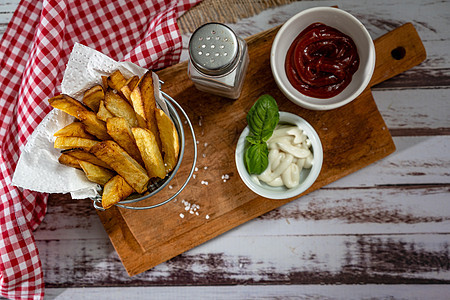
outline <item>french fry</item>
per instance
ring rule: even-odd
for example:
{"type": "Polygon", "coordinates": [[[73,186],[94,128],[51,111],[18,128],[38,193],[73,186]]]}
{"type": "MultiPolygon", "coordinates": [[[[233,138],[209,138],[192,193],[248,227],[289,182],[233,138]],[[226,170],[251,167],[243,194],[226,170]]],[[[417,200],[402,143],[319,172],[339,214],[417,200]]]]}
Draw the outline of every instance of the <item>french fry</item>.
{"type": "Polygon", "coordinates": [[[106,131],[106,123],[98,119],[95,113],[87,109],[83,104],[67,95],[60,95],[49,99],[50,105],[55,108],[59,109],[73,116],[82,122],[85,126],[85,130],[89,133],[93,135],[102,140],[110,139],[106,131]]]}
{"type": "Polygon", "coordinates": [[[85,131],[85,127],[83,123],[77,121],[72,123],[71,123],[63,128],[54,133],[54,136],[62,136],[71,137],[69,136],[91,139],[96,139],[96,137],[90,134],[85,131]]]}
{"type": "Polygon", "coordinates": [[[96,183],[102,186],[104,186],[115,174],[115,172],[91,163],[85,161],[79,160],[79,164],[89,181],[96,183]]]}
{"type": "Polygon", "coordinates": [[[156,102],[154,92],[153,80],[151,71],[147,71],[142,77],[135,87],[130,95],[133,107],[136,112],[136,114],[140,116],[138,119],[139,123],[139,127],[146,128],[150,129],[154,135],[156,139],[159,148],[161,149],[161,142],[159,137],[158,128],[156,122],[155,112],[156,106],[156,102]]]}
{"type": "Polygon", "coordinates": [[[136,114],[132,106],[124,99],[120,95],[115,93],[110,89],[105,92],[105,101],[104,99],[106,109],[112,114],[117,117],[121,117],[125,118],[131,127],[135,127],[139,125],[136,117],[136,114]]]}
{"type": "Polygon", "coordinates": [[[80,169],[81,169],[81,167],[77,159],[69,155],[62,153],[58,159],[58,162],[64,165],[75,168],[80,169]]]}
{"type": "Polygon", "coordinates": [[[104,209],[108,209],[113,205],[123,200],[134,192],[134,190],[119,174],[113,177],[104,185],[102,197],[102,205],[104,209]]]}
{"type": "Polygon", "coordinates": [[[118,144],[120,146],[132,157],[139,163],[142,165],[144,165],[140,152],[136,144],[131,128],[128,123],[124,118],[120,117],[114,117],[108,119],[106,123],[107,125],[107,132],[118,144]]]}
{"type": "Polygon", "coordinates": [[[130,99],[131,93],[131,92],[139,81],[139,77],[137,76],[133,76],[128,79],[125,84],[120,90],[125,98],[131,103],[131,97],[130,99]]]}
{"type": "Polygon", "coordinates": [[[130,77],[127,81],[127,86],[129,87],[130,91],[132,91],[138,83],[140,79],[139,76],[135,76],[137,75],[130,77]]]}
{"type": "Polygon", "coordinates": [[[138,193],[142,193],[147,189],[147,185],[150,179],[145,169],[114,141],[110,140],[106,140],[98,143],[90,149],[90,152],[113,168],[114,170],[126,180],[128,184],[132,186],[138,193]]]}
{"type": "Polygon", "coordinates": [[[162,147],[162,151],[164,154],[164,160],[165,168],[167,173],[171,171],[175,166],[177,162],[179,154],[179,150],[180,146],[179,143],[179,139],[177,131],[173,123],[169,117],[162,110],[157,108],[155,114],[161,141],[162,147]]]}
{"type": "Polygon", "coordinates": [[[104,89],[105,91],[108,87],[108,76],[101,76],[102,82],[102,86],[104,89]]]}
{"type": "Polygon", "coordinates": [[[62,152],[67,156],[69,156],[75,159],[85,161],[99,166],[105,168],[112,170],[113,170],[110,166],[101,160],[99,159],[94,155],[85,150],[81,149],[69,149],[62,152]]]}
{"type": "Polygon", "coordinates": [[[96,85],[91,88],[85,91],[82,101],[82,102],[96,113],[98,112],[100,103],[104,98],[104,91],[102,86],[100,85],[96,85]]]}
{"type": "Polygon", "coordinates": [[[119,70],[115,70],[107,79],[107,82],[109,87],[116,90],[116,91],[120,91],[122,87],[126,84],[127,80],[119,70]]]}
{"type": "Polygon", "coordinates": [[[154,135],[150,130],[143,128],[136,127],[131,129],[134,136],[146,168],[148,176],[152,178],[156,177],[163,178],[167,175],[166,174],[164,163],[158,146],[154,135]]]}
{"type": "Polygon", "coordinates": [[[104,101],[101,101],[99,105],[99,109],[97,113],[97,118],[98,118],[103,121],[106,122],[108,118],[114,117],[114,115],[109,112],[106,108],[104,104],[104,101]]]}
{"type": "Polygon", "coordinates": [[[84,138],[76,137],[57,137],[54,143],[54,148],[59,149],[68,149],[79,148],[83,149],[88,150],[92,147],[98,143],[98,141],[84,138]]]}

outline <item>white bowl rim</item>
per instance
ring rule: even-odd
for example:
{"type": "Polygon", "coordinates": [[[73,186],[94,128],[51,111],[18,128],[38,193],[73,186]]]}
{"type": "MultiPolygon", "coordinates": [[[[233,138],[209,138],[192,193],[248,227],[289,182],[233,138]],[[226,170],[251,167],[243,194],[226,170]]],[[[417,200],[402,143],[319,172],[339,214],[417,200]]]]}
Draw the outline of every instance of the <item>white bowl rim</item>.
{"type": "MultiPolygon", "coordinates": [[[[359,96],[366,88],[370,82],[375,68],[375,63],[376,55],[373,40],[365,27],[355,16],[344,10],[332,7],[314,7],[303,10],[291,17],[288,21],[285,22],[277,33],[272,44],[270,56],[270,63],[273,76],[279,88],[286,97],[296,104],[302,107],[313,110],[329,110],[337,108],[349,103],[359,96]],[[370,65],[369,71],[363,82],[358,89],[353,92],[350,96],[343,100],[336,103],[326,104],[316,104],[300,99],[285,88],[285,83],[280,80],[279,71],[279,67],[275,62],[275,54],[277,47],[280,42],[282,34],[286,31],[289,25],[306,14],[317,12],[318,11],[332,12],[334,13],[341,14],[351,19],[360,26],[357,27],[360,28],[364,34],[368,39],[369,45],[368,62],[370,65]]],[[[310,99],[318,99],[313,97],[303,96],[310,99]]]]}
{"type": "Polygon", "coordinates": [[[284,187],[264,187],[253,181],[244,164],[244,146],[246,142],[245,139],[249,132],[249,127],[244,128],[239,138],[235,152],[235,162],[240,177],[247,187],[255,193],[266,198],[279,200],[286,199],[298,196],[309,188],[315,182],[321,171],[323,160],[323,148],[319,136],[315,130],[306,120],[295,114],[287,112],[280,111],[280,122],[291,123],[298,126],[305,131],[306,134],[311,141],[314,153],[313,164],[309,173],[305,180],[296,187],[291,189],[288,189],[284,187]],[[287,121],[286,118],[294,119],[296,122],[287,121]]]}

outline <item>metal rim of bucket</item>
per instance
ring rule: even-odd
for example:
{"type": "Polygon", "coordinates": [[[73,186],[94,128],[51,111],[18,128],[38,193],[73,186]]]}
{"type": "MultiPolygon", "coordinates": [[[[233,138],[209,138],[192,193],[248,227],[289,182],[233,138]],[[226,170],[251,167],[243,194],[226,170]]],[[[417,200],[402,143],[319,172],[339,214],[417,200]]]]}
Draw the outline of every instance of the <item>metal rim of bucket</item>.
{"type": "MultiPolygon", "coordinates": [[[[181,140],[180,156],[176,166],[169,177],[170,178],[165,179],[163,183],[147,195],[133,199],[123,200],[115,204],[115,206],[128,209],[137,210],[142,210],[155,208],[163,205],[171,201],[181,193],[191,179],[195,169],[197,158],[197,143],[193,126],[187,114],[179,104],[174,99],[164,92],[161,91],[163,98],[167,105],[172,116],[176,118],[176,122],[179,126],[178,127],[181,140]],[[139,202],[154,195],[166,187],[176,174],[181,164],[185,148],[185,136],[181,120],[173,105],[175,105],[182,113],[186,120],[192,135],[194,148],[194,156],[190,173],[182,185],[172,196],[165,200],[156,204],[148,206],[129,206],[128,204],[139,202]]],[[[104,209],[101,204],[101,196],[92,199],[93,205],[96,209],[104,211],[104,209]]]]}

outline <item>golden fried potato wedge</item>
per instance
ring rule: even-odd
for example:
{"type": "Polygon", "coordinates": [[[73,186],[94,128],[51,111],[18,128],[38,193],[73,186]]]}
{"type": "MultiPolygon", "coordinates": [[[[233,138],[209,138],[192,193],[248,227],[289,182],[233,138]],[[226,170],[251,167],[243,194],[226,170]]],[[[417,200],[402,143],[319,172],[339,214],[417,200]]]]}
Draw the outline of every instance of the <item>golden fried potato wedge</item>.
{"type": "Polygon", "coordinates": [[[130,95],[133,107],[136,112],[136,114],[140,116],[138,119],[139,123],[139,127],[146,128],[150,129],[154,135],[158,144],[159,148],[161,148],[161,142],[159,136],[158,129],[155,116],[156,102],[153,83],[152,72],[148,71],[143,75],[130,95]]]}
{"type": "Polygon", "coordinates": [[[137,128],[132,128],[132,132],[135,138],[137,145],[139,149],[147,171],[149,177],[152,178],[154,177],[165,178],[166,174],[164,163],[162,156],[156,141],[155,137],[151,131],[147,129],[143,128],[135,127],[137,128]]]}
{"type": "Polygon", "coordinates": [[[105,91],[106,90],[108,89],[108,76],[101,76],[102,81],[102,85],[105,91]]]}
{"type": "Polygon", "coordinates": [[[130,90],[131,91],[133,90],[138,83],[140,79],[139,76],[136,75],[131,77],[127,80],[127,83],[126,83],[130,90]]]}
{"type": "Polygon", "coordinates": [[[98,141],[84,138],[76,137],[57,137],[54,143],[54,148],[59,149],[68,149],[79,148],[87,150],[91,149],[90,148],[98,143],[98,141]]]}
{"type": "Polygon", "coordinates": [[[115,142],[111,140],[107,140],[98,143],[90,149],[90,152],[113,168],[114,170],[126,180],[128,184],[132,186],[138,193],[142,193],[147,190],[147,185],[150,179],[145,169],[115,142]]]}
{"type": "Polygon", "coordinates": [[[67,95],[61,94],[49,99],[49,104],[53,107],[61,110],[78,119],[79,119],[79,115],[78,117],[80,111],[87,110],[85,106],[83,104],[67,95]]]}
{"type": "Polygon", "coordinates": [[[86,90],[83,96],[82,102],[96,113],[98,112],[100,103],[104,98],[104,90],[102,86],[100,85],[96,85],[90,88],[91,89],[86,90]]]}
{"type": "Polygon", "coordinates": [[[102,205],[104,209],[108,209],[113,205],[123,200],[134,192],[134,190],[120,175],[116,175],[109,180],[104,186],[102,197],[102,205]]]}
{"type": "Polygon", "coordinates": [[[112,114],[117,117],[121,117],[125,118],[131,127],[135,127],[139,125],[136,117],[136,114],[132,106],[124,99],[118,94],[114,93],[114,90],[108,89],[105,94],[105,101],[104,99],[106,109],[112,114]]]}
{"type": "Polygon", "coordinates": [[[130,99],[131,92],[139,81],[139,77],[137,76],[132,76],[127,80],[125,84],[121,89],[122,94],[131,104],[131,97],[130,99]]]}
{"type": "Polygon", "coordinates": [[[107,169],[113,170],[110,166],[101,160],[91,153],[85,150],[81,149],[71,149],[63,151],[63,155],[64,154],[78,160],[82,160],[107,169]]]}
{"type": "Polygon", "coordinates": [[[144,165],[140,152],[136,144],[131,128],[125,118],[119,117],[114,117],[108,119],[106,123],[107,125],[107,131],[110,136],[132,157],[139,163],[142,165],[144,165]]]}
{"type": "Polygon", "coordinates": [[[62,153],[58,159],[59,163],[63,164],[64,165],[79,169],[82,169],[77,158],[71,156],[64,153],[62,153]]]}
{"type": "Polygon", "coordinates": [[[101,140],[107,140],[112,138],[107,134],[106,126],[106,123],[103,121],[97,118],[96,114],[90,111],[85,111],[79,114],[81,122],[85,125],[85,128],[87,132],[94,135],[101,140]]]}
{"type": "Polygon", "coordinates": [[[77,121],[72,123],[71,123],[63,128],[54,133],[54,136],[64,136],[69,137],[71,136],[76,137],[80,137],[90,139],[96,139],[96,137],[90,134],[85,131],[85,127],[83,123],[77,121]]]}
{"type": "Polygon", "coordinates": [[[115,172],[88,162],[79,160],[79,164],[89,181],[96,183],[102,186],[104,186],[115,174],[115,172]]]}
{"type": "Polygon", "coordinates": [[[107,79],[107,82],[109,87],[119,92],[124,85],[126,84],[127,80],[119,70],[115,70],[107,79]]]}
{"type": "Polygon", "coordinates": [[[97,113],[97,118],[98,118],[103,121],[106,122],[108,118],[114,117],[114,115],[109,112],[106,108],[104,104],[104,101],[101,101],[99,105],[99,109],[97,113]]]}
{"type": "Polygon", "coordinates": [[[179,139],[177,131],[173,123],[169,117],[165,114],[163,110],[156,108],[155,114],[161,141],[165,167],[167,173],[171,171],[175,166],[177,162],[179,154],[180,147],[179,143],[179,139]]]}
{"type": "Polygon", "coordinates": [[[59,109],[73,116],[82,122],[85,126],[85,130],[89,133],[93,135],[102,140],[110,139],[106,131],[106,124],[102,120],[98,119],[95,113],[89,110],[80,102],[74,99],[67,95],[62,95],[64,94],[49,99],[49,102],[52,107],[59,109]]]}

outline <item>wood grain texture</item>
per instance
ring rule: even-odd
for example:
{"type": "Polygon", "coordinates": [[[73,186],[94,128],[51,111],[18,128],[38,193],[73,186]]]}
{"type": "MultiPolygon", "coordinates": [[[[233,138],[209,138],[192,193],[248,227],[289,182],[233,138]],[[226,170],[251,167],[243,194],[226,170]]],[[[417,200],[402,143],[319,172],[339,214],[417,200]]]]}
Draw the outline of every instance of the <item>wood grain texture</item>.
{"type": "MultiPolygon", "coordinates": [[[[186,73],[186,63],[166,69],[158,73],[164,82],[164,90],[175,98],[187,111],[191,119],[201,118],[201,123],[208,131],[196,128],[197,135],[211,146],[217,148],[202,162],[207,165],[208,174],[214,174],[219,178],[219,173],[237,175],[233,162],[234,147],[240,133],[245,126],[245,115],[258,96],[264,93],[272,94],[277,100],[281,111],[289,111],[302,116],[315,127],[320,126],[331,128],[323,134],[319,133],[324,149],[324,162],[321,173],[315,183],[305,194],[330,183],[378,160],[393,152],[395,148],[386,126],[377,109],[369,89],[349,105],[330,111],[320,112],[301,109],[281,95],[270,75],[269,58],[270,46],[278,28],[247,38],[249,47],[250,63],[241,97],[236,102],[196,92],[186,73]]],[[[186,218],[184,222],[173,217],[175,204],[171,203],[155,210],[137,212],[130,210],[121,209],[99,214],[113,243],[129,274],[134,275],[188,250],[239,225],[280,206],[289,201],[270,201],[257,196],[246,188],[237,176],[232,176],[229,185],[223,186],[219,180],[207,179],[210,184],[206,187],[197,181],[192,182],[180,195],[183,199],[196,199],[196,205],[211,209],[210,218],[186,218]],[[128,228],[121,225],[120,217],[116,216],[119,211],[128,228]],[[197,194],[200,188],[203,195],[197,194]]],[[[374,75],[374,84],[390,78],[405,70],[404,65],[390,63],[393,59],[391,55],[392,48],[403,47],[407,49],[403,58],[408,69],[424,60],[425,54],[421,41],[412,25],[407,24],[375,41],[378,62],[374,75]]],[[[186,165],[180,169],[181,174],[188,172],[190,166],[186,165]]],[[[168,197],[164,193],[157,198],[168,197]]]]}

